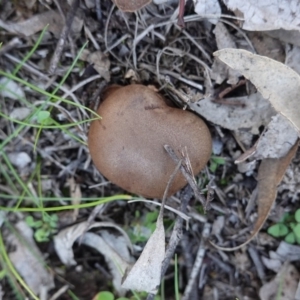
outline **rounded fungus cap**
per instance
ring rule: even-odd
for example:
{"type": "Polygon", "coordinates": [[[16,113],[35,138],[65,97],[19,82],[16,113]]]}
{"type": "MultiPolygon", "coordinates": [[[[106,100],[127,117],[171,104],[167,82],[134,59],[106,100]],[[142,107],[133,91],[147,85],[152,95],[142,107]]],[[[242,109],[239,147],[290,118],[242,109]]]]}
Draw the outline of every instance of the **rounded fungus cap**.
{"type": "MultiPolygon", "coordinates": [[[[164,145],[170,145],[179,157],[183,148],[186,147],[193,171],[195,176],[204,168],[210,158],[212,145],[210,132],[201,118],[191,112],[169,106],[161,95],[146,86],[135,84],[122,87],[114,87],[106,91],[104,101],[99,107],[97,112],[103,119],[91,122],[88,139],[88,145],[93,162],[99,171],[109,180],[129,192],[150,198],[162,198],[168,181],[176,166],[165,150],[164,145]]],[[[186,185],[186,181],[182,174],[178,172],[169,190],[169,196],[173,194],[186,185]]]]}

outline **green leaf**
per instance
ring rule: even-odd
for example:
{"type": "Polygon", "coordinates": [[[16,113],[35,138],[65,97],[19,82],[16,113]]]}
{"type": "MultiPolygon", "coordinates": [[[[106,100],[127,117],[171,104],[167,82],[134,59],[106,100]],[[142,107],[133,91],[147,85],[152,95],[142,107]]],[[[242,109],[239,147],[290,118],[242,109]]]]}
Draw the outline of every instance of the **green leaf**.
{"type": "Polygon", "coordinates": [[[119,298],[115,299],[117,300],[131,300],[129,298],[121,297],[119,298]]]}
{"type": "Polygon", "coordinates": [[[41,228],[37,230],[36,231],[34,235],[35,239],[39,242],[45,242],[49,241],[49,232],[47,232],[43,229],[41,228]]]}
{"type": "Polygon", "coordinates": [[[216,170],[218,166],[218,164],[213,161],[211,161],[209,168],[212,173],[214,173],[216,170]]]}
{"type": "Polygon", "coordinates": [[[25,220],[25,221],[29,227],[36,228],[38,228],[42,226],[42,221],[40,220],[36,221],[32,216],[27,216],[25,220]]]}
{"type": "Polygon", "coordinates": [[[146,214],[145,221],[145,226],[149,226],[147,225],[149,224],[156,221],[158,216],[158,211],[152,211],[154,212],[149,212],[146,214]]]}
{"type": "Polygon", "coordinates": [[[300,223],[300,209],[297,209],[295,213],[295,218],[296,222],[300,223]]]}
{"type": "Polygon", "coordinates": [[[276,223],[278,224],[272,225],[272,226],[268,228],[268,233],[273,236],[276,237],[282,237],[288,234],[289,231],[287,226],[281,223],[276,223]]]}
{"type": "Polygon", "coordinates": [[[293,229],[293,231],[295,235],[299,240],[300,238],[300,224],[297,224],[293,229]]]}
{"type": "Polygon", "coordinates": [[[35,221],[33,217],[31,216],[27,216],[25,219],[26,224],[30,227],[33,227],[35,223],[35,221]]]}
{"type": "Polygon", "coordinates": [[[290,244],[295,244],[296,240],[295,234],[292,232],[290,232],[285,238],[285,242],[289,243],[290,244]]]}
{"type": "Polygon", "coordinates": [[[212,155],[211,160],[217,164],[218,165],[224,165],[225,163],[225,159],[222,157],[213,156],[212,155]]]}
{"type": "Polygon", "coordinates": [[[290,222],[294,219],[292,215],[291,214],[286,212],[285,214],[284,212],[284,214],[279,222],[280,223],[282,223],[287,224],[285,223],[290,222]]]}
{"type": "Polygon", "coordinates": [[[37,115],[37,118],[38,122],[42,124],[45,121],[50,117],[50,113],[49,111],[45,111],[41,110],[43,111],[39,111],[37,115]]]}
{"type": "Polygon", "coordinates": [[[103,292],[98,293],[97,298],[97,300],[113,300],[115,299],[113,294],[112,293],[107,291],[103,291],[103,292]]]}

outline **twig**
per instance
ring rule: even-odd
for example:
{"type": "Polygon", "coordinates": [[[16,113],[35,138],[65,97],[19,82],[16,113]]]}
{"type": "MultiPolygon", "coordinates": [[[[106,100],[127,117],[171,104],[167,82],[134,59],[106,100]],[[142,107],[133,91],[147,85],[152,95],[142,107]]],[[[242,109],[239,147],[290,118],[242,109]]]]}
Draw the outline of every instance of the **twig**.
{"type": "MultiPolygon", "coordinates": [[[[196,198],[201,202],[205,209],[206,205],[206,201],[205,197],[201,194],[198,188],[194,178],[183,164],[182,163],[180,169],[183,175],[184,176],[191,187],[192,188],[196,198]]],[[[175,153],[175,152],[169,145],[165,145],[164,147],[167,152],[176,164],[178,163],[179,159],[175,153]]]]}
{"type": "MultiPolygon", "coordinates": [[[[171,260],[174,255],[176,248],[180,241],[182,237],[182,232],[183,220],[179,215],[176,219],[174,226],[166,252],[165,257],[162,264],[161,277],[162,278],[164,276],[169,265],[171,260]]],[[[182,213],[186,213],[187,209],[188,202],[189,202],[192,196],[190,186],[187,186],[183,191],[183,196],[181,201],[180,210],[182,213]]],[[[155,296],[155,294],[148,294],[146,300],[153,300],[155,296]]]]}
{"type": "MultiPolygon", "coordinates": [[[[181,241],[181,247],[185,264],[186,270],[186,277],[188,278],[192,271],[194,260],[194,259],[192,255],[191,246],[187,235],[184,235],[181,241]]],[[[193,290],[190,296],[190,300],[195,300],[199,299],[198,293],[198,289],[193,289],[193,290]]]]}
{"type": "Polygon", "coordinates": [[[96,6],[96,12],[97,20],[100,21],[102,20],[102,13],[100,0],[96,0],[95,2],[96,6]]]}
{"type": "Polygon", "coordinates": [[[250,246],[248,249],[249,254],[252,260],[253,261],[257,271],[259,277],[264,284],[265,282],[266,275],[265,273],[264,266],[259,255],[258,256],[257,250],[250,246]]]}
{"type": "Polygon", "coordinates": [[[196,278],[199,273],[200,267],[201,267],[206,250],[205,243],[206,238],[209,236],[211,225],[207,222],[204,226],[202,233],[202,238],[198,250],[196,258],[191,275],[189,279],[188,284],[185,290],[183,295],[182,300],[186,300],[190,299],[190,295],[194,286],[196,278]]]}
{"type": "Polygon", "coordinates": [[[58,64],[68,35],[70,31],[73,20],[75,16],[76,11],[79,6],[79,0],[74,0],[70,9],[67,15],[65,24],[61,32],[60,37],[57,43],[57,45],[51,60],[49,70],[49,74],[52,75],[55,73],[58,64]]]}

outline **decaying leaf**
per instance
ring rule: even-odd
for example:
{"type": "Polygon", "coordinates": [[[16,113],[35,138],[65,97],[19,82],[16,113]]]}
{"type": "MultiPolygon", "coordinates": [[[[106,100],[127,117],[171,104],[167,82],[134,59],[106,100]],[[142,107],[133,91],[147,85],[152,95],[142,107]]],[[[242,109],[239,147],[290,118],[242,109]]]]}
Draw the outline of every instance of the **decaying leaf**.
{"type": "Polygon", "coordinates": [[[230,130],[244,129],[248,129],[254,134],[259,134],[259,126],[266,126],[270,122],[271,118],[275,113],[269,102],[262,97],[260,93],[255,93],[247,96],[232,98],[227,98],[226,100],[229,104],[227,106],[224,100],[224,104],[217,103],[208,98],[203,99],[197,102],[190,103],[190,108],[194,111],[203,116],[205,119],[230,130]]]}
{"type": "Polygon", "coordinates": [[[162,217],[158,217],[155,230],[149,239],[142,253],[139,258],[135,264],[124,277],[122,285],[123,288],[130,289],[137,291],[143,291],[156,294],[160,283],[161,277],[161,272],[162,262],[164,258],[165,254],[165,233],[164,228],[163,221],[162,217]]]}
{"type": "Polygon", "coordinates": [[[208,17],[208,21],[212,23],[212,24],[216,24],[218,21],[220,17],[221,13],[221,8],[219,3],[218,0],[213,0],[209,1],[203,0],[194,0],[195,12],[199,15],[204,17],[208,17]],[[210,16],[214,16],[213,18],[210,16]]]}
{"type": "Polygon", "coordinates": [[[76,265],[76,261],[74,259],[74,254],[72,248],[74,242],[80,238],[81,243],[94,248],[103,255],[111,271],[113,278],[113,284],[119,295],[124,295],[125,289],[121,287],[121,278],[125,271],[125,269],[129,267],[131,262],[131,258],[129,249],[132,250],[132,246],[129,238],[125,232],[118,226],[109,222],[97,222],[90,224],[86,221],[69,227],[63,230],[57,235],[54,238],[54,244],[57,254],[65,265],[76,265]],[[108,227],[116,229],[121,235],[116,236],[111,234],[106,230],[102,229],[96,233],[85,232],[88,226],[88,229],[103,227],[108,227]]]}
{"type": "MultiPolygon", "coordinates": [[[[82,222],[69,227],[59,232],[54,238],[54,244],[56,252],[60,259],[64,264],[69,266],[72,265],[76,265],[76,261],[74,259],[74,254],[72,248],[75,241],[85,232],[87,228],[88,222],[82,222]]],[[[126,238],[128,245],[131,249],[131,244],[130,240],[124,230],[115,224],[108,222],[96,222],[88,225],[88,230],[93,229],[91,228],[106,227],[114,228],[117,230],[126,238]]]]}
{"type": "Polygon", "coordinates": [[[243,18],[242,27],[243,29],[253,31],[262,31],[278,29],[282,28],[288,30],[300,30],[300,13],[299,15],[300,7],[300,3],[296,0],[283,1],[271,0],[258,1],[254,0],[247,0],[243,1],[237,0],[222,0],[228,8],[236,13],[237,16],[243,18]]]}
{"type": "Polygon", "coordinates": [[[161,278],[162,263],[164,259],[165,255],[165,232],[163,222],[163,215],[164,207],[169,188],[173,181],[178,171],[182,164],[180,159],[166,187],[162,201],[160,212],[157,219],[156,226],[155,230],[149,239],[142,253],[137,261],[130,270],[126,270],[123,280],[122,287],[127,289],[131,289],[137,291],[142,291],[150,293],[155,294],[157,293],[161,278]]]}
{"type": "Polygon", "coordinates": [[[286,55],[285,64],[291,68],[296,72],[299,74],[300,74],[300,47],[298,46],[286,45],[286,55]]]}
{"type": "Polygon", "coordinates": [[[278,159],[270,158],[264,159],[261,163],[258,172],[258,183],[257,187],[258,191],[257,201],[258,203],[258,217],[254,226],[254,228],[250,236],[247,241],[240,245],[236,247],[230,248],[226,248],[220,247],[214,244],[213,245],[217,248],[224,251],[233,251],[239,249],[249,243],[256,235],[262,227],[269,214],[269,213],[276,198],[277,192],[277,187],[281,181],[284,175],[286,170],[294,156],[298,148],[298,141],[291,149],[286,156],[278,159]]]}
{"type": "Polygon", "coordinates": [[[120,10],[127,12],[134,12],[142,8],[148,4],[151,3],[152,0],[129,0],[131,1],[125,0],[113,0],[113,1],[120,10]]]}
{"type": "Polygon", "coordinates": [[[298,46],[300,47],[300,34],[299,30],[288,30],[280,29],[278,30],[266,31],[266,34],[270,35],[270,36],[279,40],[285,43],[286,43],[298,46]]]}
{"type": "Polygon", "coordinates": [[[273,280],[263,285],[259,291],[259,295],[261,300],[271,300],[275,299],[286,300],[294,300],[297,289],[300,276],[296,268],[287,261],[273,280]]]}
{"type": "Polygon", "coordinates": [[[81,59],[88,62],[93,65],[94,69],[108,82],[110,81],[110,61],[107,55],[102,53],[101,51],[96,51],[91,53],[90,51],[85,49],[81,55],[81,59]]]}
{"type": "Polygon", "coordinates": [[[0,94],[2,97],[6,97],[10,99],[17,100],[19,99],[20,100],[25,98],[25,94],[22,87],[17,83],[14,81],[8,80],[7,78],[3,77],[1,78],[0,79],[0,94]]]}
{"type": "Polygon", "coordinates": [[[131,257],[127,245],[126,240],[124,240],[124,236],[117,236],[110,234],[107,230],[102,230],[100,235],[93,233],[89,232],[85,233],[82,239],[82,244],[84,244],[95,249],[103,255],[109,268],[113,278],[113,284],[115,289],[121,297],[125,294],[127,290],[121,286],[122,277],[126,270],[130,265],[131,257]]]}
{"type": "Polygon", "coordinates": [[[247,36],[248,36],[257,53],[257,54],[268,57],[277,61],[284,63],[286,54],[285,55],[285,50],[283,44],[280,40],[269,35],[269,32],[254,31],[252,32],[247,32],[247,36]]]}
{"type": "MultiPolygon", "coordinates": [[[[17,23],[9,22],[5,22],[0,19],[0,26],[6,30],[11,33],[24,35],[25,36],[30,36],[42,30],[48,25],[48,30],[53,33],[55,37],[59,37],[63,26],[63,20],[59,12],[53,10],[49,10],[49,11],[37,14],[26,20],[17,23]]],[[[73,32],[79,32],[83,26],[83,22],[76,15],[72,24],[71,28],[73,32]]]]}
{"type": "Polygon", "coordinates": [[[228,65],[241,73],[252,82],[263,96],[265,98],[269,100],[273,107],[293,124],[299,134],[300,129],[300,107],[299,103],[300,87],[300,76],[293,70],[287,66],[279,62],[273,60],[269,58],[253,54],[247,51],[239,49],[223,49],[214,53],[215,56],[228,65]]]}
{"type": "Polygon", "coordinates": [[[256,143],[252,148],[247,150],[243,155],[236,160],[236,164],[242,162],[251,157],[253,159],[259,159],[259,160],[267,158],[278,158],[286,156],[292,145],[294,145],[298,139],[298,135],[294,128],[291,124],[286,118],[279,114],[273,116],[271,121],[256,143]]]}
{"type": "MultiPolygon", "coordinates": [[[[227,84],[237,84],[241,75],[240,73],[230,68],[221,62],[217,59],[215,59],[212,68],[211,74],[211,78],[215,80],[217,84],[222,84],[224,80],[228,79],[227,80],[227,84]]],[[[216,40],[217,46],[219,50],[227,48],[236,48],[236,45],[231,34],[229,32],[225,25],[221,22],[218,22],[213,32],[214,32],[216,40]]]]}
{"type": "Polygon", "coordinates": [[[9,258],[19,273],[23,278],[32,291],[37,295],[44,294],[55,286],[53,276],[47,269],[42,254],[36,245],[33,236],[33,230],[23,221],[21,221],[16,224],[16,228],[19,235],[17,237],[15,233],[10,233],[6,240],[6,241],[10,246],[12,250],[9,254],[9,258]]]}

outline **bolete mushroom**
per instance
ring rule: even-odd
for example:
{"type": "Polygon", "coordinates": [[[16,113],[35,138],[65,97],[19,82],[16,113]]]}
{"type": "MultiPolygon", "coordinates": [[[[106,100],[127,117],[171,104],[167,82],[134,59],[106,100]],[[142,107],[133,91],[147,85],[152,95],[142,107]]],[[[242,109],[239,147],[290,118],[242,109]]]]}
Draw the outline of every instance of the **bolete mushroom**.
{"type": "MultiPolygon", "coordinates": [[[[151,198],[162,198],[168,181],[176,166],[165,150],[164,145],[170,145],[179,157],[182,152],[182,148],[186,147],[194,174],[198,174],[205,166],[210,157],[212,144],[210,132],[201,118],[191,112],[169,106],[164,97],[152,89],[142,85],[135,84],[124,87],[114,86],[105,93],[104,100],[97,112],[103,119],[93,121],[89,130],[88,145],[93,162],[99,171],[112,182],[129,192],[151,198]]],[[[186,181],[180,171],[174,179],[169,191],[170,196],[186,185],[186,181]]]]}

